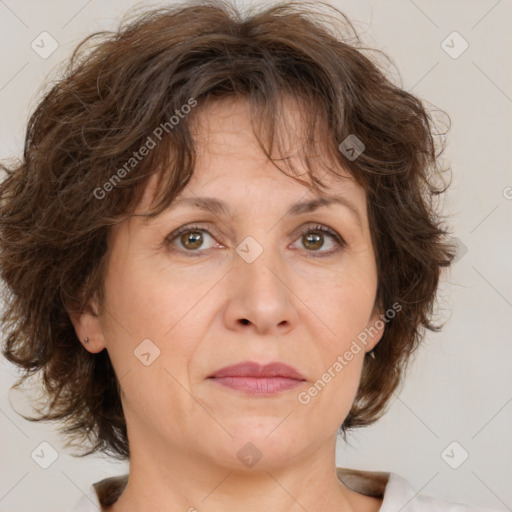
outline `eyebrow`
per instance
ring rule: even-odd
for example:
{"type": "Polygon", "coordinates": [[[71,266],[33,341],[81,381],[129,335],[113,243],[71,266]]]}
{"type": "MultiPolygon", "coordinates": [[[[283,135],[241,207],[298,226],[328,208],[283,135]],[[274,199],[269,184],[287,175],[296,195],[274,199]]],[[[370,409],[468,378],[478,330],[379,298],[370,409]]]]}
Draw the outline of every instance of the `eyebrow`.
{"type": "MultiPolygon", "coordinates": [[[[313,212],[320,208],[328,207],[334,204],[339,204],[349,209],[358,222],[359,226],[363,229],[363,222],[362,217],[359,211],[351,201],[341,196],[322,196],[306,201],[300,201],[291,205],[285,215],[289,215],[294,216],[313,212]]],[[[180,206],[194,206],[219,216],[234,216],[234,213],[229,205],[225,202],[216,198],[210,197],[186,197],[174,200],[169,209],[172,210],[180,206]]]]}

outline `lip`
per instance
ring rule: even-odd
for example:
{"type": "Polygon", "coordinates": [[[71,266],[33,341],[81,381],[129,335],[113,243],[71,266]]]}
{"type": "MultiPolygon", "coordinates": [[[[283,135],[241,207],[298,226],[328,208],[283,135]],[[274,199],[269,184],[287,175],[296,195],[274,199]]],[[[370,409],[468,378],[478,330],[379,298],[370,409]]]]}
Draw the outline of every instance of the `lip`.
{"type": "Polygon", "coordinates": [[[282,362],[274,362],[264,365],[251,361],[247,361],[221,368],[209,377],[215,378],[228,377],[251,377],[264,378],[281,377],[299,380],[305,380],[305,377],[295,368],[282,362]]]}
{"type": "Polygon", "coordinates": [[[225,367],[217,371],[208,377],[217,383],[226,387],[252,395],[271,395],[297,387],[307,379],[295,368],[289,365],[279,362],[275,362],[264,365],[255,362],[248,361],[225,367]]]}

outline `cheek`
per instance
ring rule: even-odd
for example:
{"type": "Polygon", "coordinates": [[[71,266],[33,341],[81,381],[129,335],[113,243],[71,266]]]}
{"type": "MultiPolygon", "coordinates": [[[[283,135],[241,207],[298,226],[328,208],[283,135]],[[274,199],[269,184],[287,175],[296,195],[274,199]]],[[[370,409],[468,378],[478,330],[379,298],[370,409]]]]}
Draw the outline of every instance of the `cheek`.
{"type": "Polygon", "coordinates": [[[165,273],[135,261],[133,265],[119,264],[108,274],[106,284],[107,293],[104,321],[104,330],[107,348],[120,384],[124,410],[127,418],[138,418],[135,423],[146,423],[146,429],[159,428],[166,430],[174,428],[169,419],[173,410],[188,411],[193,405],[183,387],[189,388],[188,369],[201,335],[190,321],[189,312],[197,313],[193,308],[200,296],[197,291],[186,293],[187,287],[177,281],[162,279],[165,273]]]}
{"type": "Polygon", "coordinates": [[[316,343],[312,350],[320,355],[321,363],[318,367],[317,384],[310,388],[303,397],[305,401],[322,410],[330,417],[334,424],[343,419],[349,411],[356,394],[360,379],[365,353],[365,346],[357,339],[368,325],[369,320],[373,311],[377,284],[376,272],[371,260],[362,260],[359,265],[353,261],[327,277],[317,281],[316,293],[309,292],[308,306],[312,313],[311,318],[316,317],[320,318],[321,322],[316,321],[319,330],[312,333],[311,339],[316,343]]]}
{"type": "Polygon", "coordinates": [[[204,335],[201,330],[207,323],[208,300],[201,300],[211,286],[210,279],[205,278],[198,281],[199,286],[193,286],[193,282],[171,271],[170,267],[148,259],[138,258],[121,258],[113,260],[106,277],[106,291],[103,327],[107,349],[119,378],[130,373],[130,380],[135,378],[148,389],[158,388],[166,383],[170,373],[185,384],[188,378],[188,369],[198,344],[204,335]],[[162,384],[155,376],[156,370],[166,376],[162,384]]]}
{"type": "Polygon", "coordinates": [[[374,308],[377,286],[377,280],[375,268],[370,261],[347,261],[346,265],[340,265],[339,270],[327,273],[317,274],[314,287],[304,288],[300,293],[307,298],[307,305],[311,312],[321,320],[322,329],[325,329],[328,341],[326,345],[332,352],[341,350],[366,327],[374,308]]]}
{"type": "Polygon", "coordinates": [[[193,306],[197,302],[200,295],[197,287],[192,287],[190,282],[184,280],[169,268],[158,264],[148,258],[136,258],[132,256],[131,260],[123,259],[115,260],[109,270],[106,280],[107,298],[106,302],[110,307],[116,330],[123,329],[134,338],[154,337],[160,340],[167,336],[193,306]]]}

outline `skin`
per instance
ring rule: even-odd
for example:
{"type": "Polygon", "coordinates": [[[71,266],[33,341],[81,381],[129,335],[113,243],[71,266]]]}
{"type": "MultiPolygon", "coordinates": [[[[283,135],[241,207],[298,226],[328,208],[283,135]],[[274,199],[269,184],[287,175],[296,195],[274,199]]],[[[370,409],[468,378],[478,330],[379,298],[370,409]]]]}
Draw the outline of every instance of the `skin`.
{"type": "MultiPolygon", "coordinates": [[[[92,353],[107,349],[120,383],[131,453],[129,479],[125,492],[109,510],[127,512],[149,510],[188,511],[311,511],[378,511],[382,500],[365,496],[343,486],[336,477],[335,449],[338,429],[346,417],[357,392],[365,353],[373,348],[382,336],[382,330],[307,404],[299,403],[298,394],[307,389],[348,349],[361,331],[375,324],[381,311],[374,306],[377,287],[377,271],[366,210],[366,192],[341,168],[346,178],[329,175],[321,179],[329,185],[328,193],[349,199],[361,216],[362,227],[348,207],[336,204],[297,216],[284,215],[290,204],[315,197],[313,191],[277,170],[265,157],[253,136],[247,104],[235,99],[223,99],[198,112],[193,126],[199,154],[194,176],[179,197],[207,196],[222,199],[233,208],[235,216],[218,216],[189,205],[166,211],[150,222],[137,215],[114,227],[110,233],[105,281],[105,301],[101,306],[92,302],[89,310],[72,319],[79,339],[90,338],[83,346],[92,353]],[[248,360],[263,363],[281,361],[297,368],[307,379],[298,387],[269,397],[251,396],[224,387],[206,378],[221,367],[248,360]],[[299,229],[321,224],[341,234],[347,247],[338,247],[335,239],[325,234],[317,244],[301,234],[299,229]],[[237,254],[236,247],[248,236],[252,236],[264,251],[250,264],[237,254]],[[134,356],[134,350],[147,338],[160,349],[160,355],[147,367],[134,356]],[[165,238],[181,227],[198,225],[203,229],[203,243],[190,243],[190,234],[165,245],[165,238]],[[252,467],[245,466],[236,454],[248,441],[256,447],[262,458],[252,467]]],[[[154,179],[148,185],[137,212],[145,212],[155,192],[154,179]]],[[[289,119],[301,123],[297,110],[289,107],[289,119]]],[[[290,138],[287,148],[292,150],[297,142],[290,138]]]]}

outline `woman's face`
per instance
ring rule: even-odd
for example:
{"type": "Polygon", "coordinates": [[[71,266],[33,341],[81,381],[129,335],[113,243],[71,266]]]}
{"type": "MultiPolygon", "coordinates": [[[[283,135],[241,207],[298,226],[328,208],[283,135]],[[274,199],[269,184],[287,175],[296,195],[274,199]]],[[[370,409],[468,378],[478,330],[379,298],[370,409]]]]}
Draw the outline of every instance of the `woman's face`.
{"type": "MultiPolygon", "coordinates": [[[[104,302],[97,317],[85,313],[75,325],[80,338],[90,337],[86,348],[94,353],[106,348],[119,379],[132,453],[167,460],[170,452],[230,467],[256,464],[265,469],[313,455],[334,439],[356,396],[365,352],[377,344],[382,332],[355,348],[358,335],[377,321],[380,311],[374,310],[377,276],[367,216],[365,192],[352,178],[322,177],[329,186],[329,194],[342,200],[310,211],[305,207],[288,214],[290,207],[315,199],[314,192],[278,171],[265,157],[253,136],[246,104],[235,100],[221,100],[200,113],[194,126],[199,158],[193,178],[179,197],[197,201],[176,204],[153,220],[135,216],[114,228],[109,243],[104,302]],[[268,363],[280,362],[298,369],[304,380],[256,378],[210,378],[223,368],[243,362],[268,363]],[[224,211],[213,212],[197,207],[201,197],[224,202],[224,211]],[[319,227],[334,231],[335,235],[315,232],[319,227]],[[176,237],[178,229],[188,228],[176,237]]],[[[137,213],[145,212],[154,192],[154,179],[149,185],[137,213]]]]}

